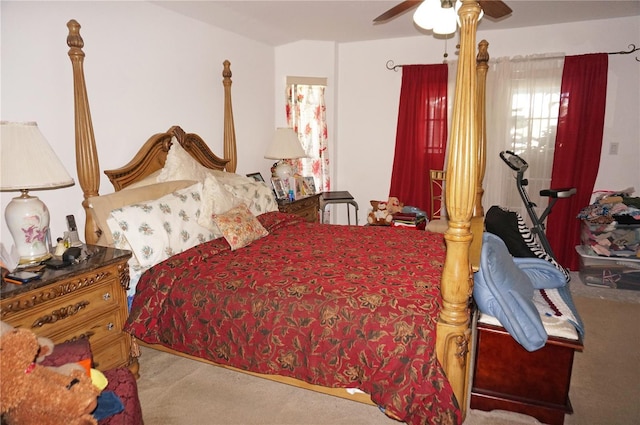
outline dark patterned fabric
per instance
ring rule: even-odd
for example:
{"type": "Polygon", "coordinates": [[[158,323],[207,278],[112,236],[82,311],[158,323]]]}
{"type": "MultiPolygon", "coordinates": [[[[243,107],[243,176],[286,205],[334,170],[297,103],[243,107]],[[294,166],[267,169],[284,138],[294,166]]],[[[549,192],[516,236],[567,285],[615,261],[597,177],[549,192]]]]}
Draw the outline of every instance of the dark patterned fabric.
{"type": "Polygon", "coordinates": [[[113,391],[118,397],[124,406],[124,410],[121,412],[98,421],[98,425],[143,425],[143,420],[140,402],[138,397],[137,384],[135,378],[129,369],[125,368],[117,368],[108,370],[103,372],[108,381],[105,391],[113,391]]]}
{"type": "Polygon", "coordinates": [[[257,217],[270,234],[233,253],[223,238],[202,244],[175,256],[150,269],[141,277],[125,329],[144,342],[161,344],[181,352],[257,373],[288,376],[327,387],[359,388],[371,395],[372,400],[392,415],[410,424],[438,423],[451,424],[462,422],[454,395],[435,354],[436,320],[441,300],[439,289],[445,253],[443,235],[401,228],[325,225],[304,222],[294,215],[272,212],[257,217]]]}
{"type": "Polygon", "coordinates": [[[40,364],[43,366],[58,367],[70,363],[76,363],[86,359],[92,359],[91,345],[88,339],[82,338],[75,340],[56,344],[52,353],[44,358],[40,364]]]}

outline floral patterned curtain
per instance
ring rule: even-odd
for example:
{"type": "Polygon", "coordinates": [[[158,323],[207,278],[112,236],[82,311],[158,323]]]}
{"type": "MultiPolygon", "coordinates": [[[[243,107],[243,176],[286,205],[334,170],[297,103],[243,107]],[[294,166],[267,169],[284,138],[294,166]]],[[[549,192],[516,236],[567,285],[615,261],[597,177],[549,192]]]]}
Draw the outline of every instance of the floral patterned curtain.
{"type": "Polygon", "coordinates": [[[303,148],[307,154],[307,158],[294,159],[289,161],[299,175],[306,176],[313,176],[317,192],[330,191],[330,174],[328,148],[328,139],[326,117],[326,109],[324,97],[325,86],[319,85],[312,85],[292,84],[287,87],[287,101],[286,110],[287,122],[297,133],[303,148]]]}

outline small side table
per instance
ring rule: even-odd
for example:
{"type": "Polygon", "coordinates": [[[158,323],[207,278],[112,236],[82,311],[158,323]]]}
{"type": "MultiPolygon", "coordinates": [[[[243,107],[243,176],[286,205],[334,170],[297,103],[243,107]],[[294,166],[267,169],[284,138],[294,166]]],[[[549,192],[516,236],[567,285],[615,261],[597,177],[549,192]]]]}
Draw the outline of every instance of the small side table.
{"type": "Polygon", "coordinates": [[[350,210],[349,205],[353,206],[355,210],[355,220],[356,226],[358,223],[358,211],[359,207],[353,196],[347,191],[331,191],[327,192],[323,192],[320,202],[320,209],[322,212],[322,217],[321,222],[324,223],[324,215],[327,205],[334,204],[347,204],[347,215],[348,223],[350,226],[350,210]]]}

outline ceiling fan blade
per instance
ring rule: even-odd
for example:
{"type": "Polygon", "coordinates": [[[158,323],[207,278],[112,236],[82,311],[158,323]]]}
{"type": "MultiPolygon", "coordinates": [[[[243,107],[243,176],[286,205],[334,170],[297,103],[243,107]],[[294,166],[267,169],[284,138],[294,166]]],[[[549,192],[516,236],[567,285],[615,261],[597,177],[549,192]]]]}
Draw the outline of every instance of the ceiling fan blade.
{"type": "Polygon", "coordinates": [[[423,1],[421,0],[405,0],[382,14],[374,19],[373,22],[376,23],[384,22],[391,19],[416,6],[423,1]]]}
{"type": "Polygon", "coordinates": [[[477,0],[486,15],[489,17],[498,19],[508,15],[512,13],[512,9],[508,6],[502,1],[498,0],[477,0]]]}

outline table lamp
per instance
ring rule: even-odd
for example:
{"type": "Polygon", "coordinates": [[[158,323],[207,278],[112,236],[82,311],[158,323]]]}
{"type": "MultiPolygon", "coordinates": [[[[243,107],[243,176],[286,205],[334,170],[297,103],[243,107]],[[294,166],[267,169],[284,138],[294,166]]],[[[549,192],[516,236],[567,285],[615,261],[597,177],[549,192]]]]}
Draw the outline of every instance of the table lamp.
{"type": "Polygon", "coordinates": [[[21,195],[12,199],[5,209],[5,217],[9,230],[13,237],[20,258],[19,263],[24,264],[41,261],[50,257],[48,235],[50,216],[46,205],[37,197],[29,195],[29,190],[40,190],[60,188],[73,185],[74,181],[70,176],[57,156],[39,129],[36,122],[16,122],[0,121],[0,191],[20,191],[21,195]]]}
{"type": "Polygon", "coordinates": [[[302,158],[307,156],[303,149],[296,132],[291,128],[277,128],[272,141],[264,157],[267,159],[274,159],[279,160],[275,166],[275,175],[285,181],[294,174],[291,165],[282,160],[289,159],[302,158]]]}

